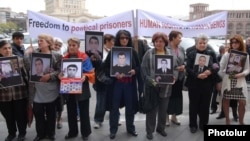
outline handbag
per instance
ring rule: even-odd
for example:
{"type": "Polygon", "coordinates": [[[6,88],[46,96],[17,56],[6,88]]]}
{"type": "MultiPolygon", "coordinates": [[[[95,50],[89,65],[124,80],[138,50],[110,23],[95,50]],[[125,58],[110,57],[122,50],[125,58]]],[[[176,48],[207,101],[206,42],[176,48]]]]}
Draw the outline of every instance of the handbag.
{"type": "Polygon", "coordinates": [[[103,83],[106,84],[112,84],[113,83],[113,79],[111,77],[107,76],[104,70],[105,69],[98,69],[100,70],[96,71],[96,77],[98,81],[103,83]]]}
{"type": "Polygon", "coordinates": [[[158,106],[159,100],[159,98],[158,93],[160,92],[155,89],[157,88],[150,86],[152,87],[146,86],[146,89],[144,94],[143,92],[140,96],[139,103],[139,112],[142,113],[146,114],[151,111],[157,106],[158,106]]]}

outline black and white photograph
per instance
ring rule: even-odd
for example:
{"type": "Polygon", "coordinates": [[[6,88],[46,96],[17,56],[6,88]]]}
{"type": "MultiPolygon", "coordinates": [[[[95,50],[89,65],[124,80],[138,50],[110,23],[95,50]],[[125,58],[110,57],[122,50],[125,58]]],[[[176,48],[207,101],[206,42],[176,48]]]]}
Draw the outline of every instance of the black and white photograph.
{"type": "Polygon", "coordinates": [[[247,57],[247,53],[246,53],[239,51],[231,49],[230,52],[230,54],[226,69],[226,73],[228,74],[233,72],[234,73],[239,73],[243,71],[247,57]]]}
{"type": "Polygon", "coordinates": [[[81,71],[82,65],[82,59],[63,59],[62,63],[63,77],[64,78],[81,78],[82,76],[82,69],[81,71]]]}
{"type": "Polygon", "coordinates": [[[52,55],[50,54],[36,53],[32,53],[32,57],[31,61],[32,59],[31,66],[31,74],[30,81],[35,82],[40,82],[40,79],[42,76],[51,72],[51,60],[52,55]]]}
{"type": "Polygon", "coordinates": [[[85,31],[85,50],[88,55],[95,57],[99,59],[100,58],[102,58],[103,50],[103,37],[104,33],[103,32],[91,31],[85,31]]]}
{"type": "Polygon", "coordinates": [[[19,67],[18,60],[17,56],[12,56],[14,57],[1,57],[0,60],[0,82],[1,86],[0,87],[7,87],[19,85],[22,85],[22,79],[20,74],[21,74],[19,67]]]}
{"type": "Polygon", "coordinates": [[[60,82],[60,93],[63,94],[81,94],[82,92],[82,80],[81,82],[82,74],[82,59],[74,59],[70,58],[68,59],[63,59],[62,62],[62,67],[63,77],[60,82]]]}
{"type": "Polygon", "coordinates": [[[172,84],[174,82],[173,73],[173,56],[169,55],[155,55],[155,79],[158,84],[172,84]]]}
{"type": "Polygon", "coordinates": [[[111,50],[111,58],[112,56],[111,63],[111,76],[116,76],[120,74],[124,74],[126,76],[130,76],[132,75],[127,72],[131,71],[132,67],[132,62],[131,64],[132,58],[132,49],[130,48],[114,47],[111,50]]]}

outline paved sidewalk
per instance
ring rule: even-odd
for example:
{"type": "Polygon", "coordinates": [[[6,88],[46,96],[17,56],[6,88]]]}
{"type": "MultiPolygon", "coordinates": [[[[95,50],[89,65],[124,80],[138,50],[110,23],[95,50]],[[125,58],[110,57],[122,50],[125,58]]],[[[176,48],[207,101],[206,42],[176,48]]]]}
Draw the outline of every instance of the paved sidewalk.
{"type": "MultiPolygon", "coordinates": [[[[162,137],[159,133],[154,133],[154,141],[160,141],[164,140],[173,141],[204,141],[204,136],[202,131],[198,130],[198,132],[194,134],[190,133],[188,122],[189,118],[188,117],[188,101],[187,92],[184,92],[183,97],[184,95],[184,101],[183,114],[177,118],[181,121],[181,125],[179,126],[172,124],[168,127],[166,127],[166,131],[168,135],[167,137],[162,137]]],[[[149,140],[146,138],[145,125],[145,115],[140,113],[136,114],[135,121],[136,130],[139,134],[136,138],[126,133],[125,119],[124,112],[124,108],[121,111],[121,120],[122,124],[119,128],[115,140],[124,141],[142,141],[149,140]]],[[[92,129],[92,133],[89,137],[89,141],[110,141],[109,134],[109,125],[108,118],[109,114],[107,112],[102,128],[98,129],[94,129],[93,126],[94,125],[93,120],[95,105],[95,93],[92,94],[90,109],[91,123],[92,129]]],[[[61,141],[65,140],[64,138],[68,131],[67,117],[66,110],[63,113],[63,129],[56,129],[56,141],[61,141]]],[[[3,118],[0,113],[0,141],[4,141],[5,137],[8,135],[6,126],[5,122],[3,118]]],[[[27,129],[26,141],[32,141],[36,137],[35,124],[35,120],[31,127],[27,129]]],[[[209,124],[216,124],[220,125],[225,123],[225,119],[218,120],[215,118],[219,115],[218,111],[216,114],[210,115],[210,119],[209,124]]],[[[248,104],[248,108],[245,117],[245,123],[250,125],[250,107],[248,104]]],[[[78,137],[68,141],[78,141],[82,140],[80,134],[78,137]]],[[[233,121],[232,121],[232,124],[239,124],[233,121]]],[[[42,141],[50,141],[46,139],[42,141]]],[[[231,118],[232,116],[231,112],[230,114],[231,118]]]]}

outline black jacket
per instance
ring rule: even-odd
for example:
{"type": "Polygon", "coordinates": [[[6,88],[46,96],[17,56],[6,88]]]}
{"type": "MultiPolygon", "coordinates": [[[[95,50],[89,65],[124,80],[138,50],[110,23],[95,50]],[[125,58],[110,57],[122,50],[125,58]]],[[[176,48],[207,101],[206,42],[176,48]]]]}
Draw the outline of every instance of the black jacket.
{"type": "Polygon", "coordinates": [[[185,85],[188,87],[195,87],[196,85],[196,83],[195,83],[198,78],[197,79],[198,74],[195,70],[194,68],[195,60],[197,53],[203,54],[205,55],[209,55],[210,57],[208,65],[208,69],[213,73],[207,78],[203,80],[209,82],[207,83],[212,83],[214,85],[216,82],[217,77],[218,77],[217,73],[219,70],[219,68],[213,68],[213,64],[218,63],[215,52],[209,48],[208,48],[204,51],[200,51],[196,49],[191,50],[187,55],[187,66],[186,64],[187,77],[185,85]]]}

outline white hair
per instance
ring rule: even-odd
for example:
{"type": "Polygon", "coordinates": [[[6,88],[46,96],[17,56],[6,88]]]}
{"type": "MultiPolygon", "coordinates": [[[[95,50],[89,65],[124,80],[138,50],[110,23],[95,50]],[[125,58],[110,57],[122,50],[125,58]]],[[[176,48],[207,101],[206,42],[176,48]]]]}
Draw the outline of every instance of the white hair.
{"type": "Polygon", "coordinates": [[[205,40],[207,43],[209,39],[207,35],[203,33],[202,33],[198,35],[197,36],[195,39],[196,44],[197,42],[197,41],[201,39],[201,40],[205,40]]]}
{"type": "Polygon", "coordinates": [[[54,37],[54,42],[58,42],[63,44],[63,40],[62,39],[58,37],[54,37]]]}

